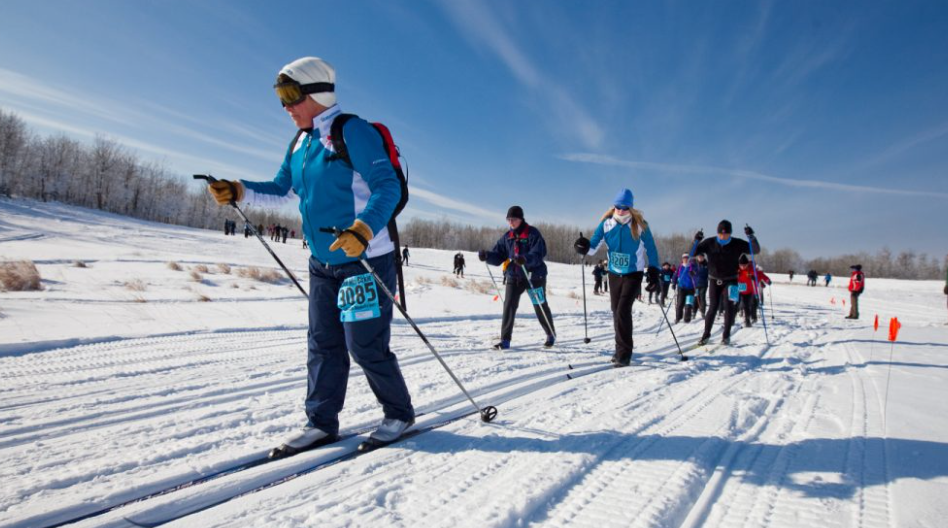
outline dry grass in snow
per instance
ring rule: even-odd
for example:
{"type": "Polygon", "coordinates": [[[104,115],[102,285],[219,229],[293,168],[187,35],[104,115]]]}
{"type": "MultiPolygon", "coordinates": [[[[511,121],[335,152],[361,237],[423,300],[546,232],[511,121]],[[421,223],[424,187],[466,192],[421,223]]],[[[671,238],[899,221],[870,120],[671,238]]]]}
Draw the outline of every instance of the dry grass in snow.
{"type": "Polygon", "coordinates": [[[0,283],[4,291],[35,291],[42,290],[41,279],[39,272],[34,263],[29,260],[18,260],[12,261],[0,262],[0,283]]]}

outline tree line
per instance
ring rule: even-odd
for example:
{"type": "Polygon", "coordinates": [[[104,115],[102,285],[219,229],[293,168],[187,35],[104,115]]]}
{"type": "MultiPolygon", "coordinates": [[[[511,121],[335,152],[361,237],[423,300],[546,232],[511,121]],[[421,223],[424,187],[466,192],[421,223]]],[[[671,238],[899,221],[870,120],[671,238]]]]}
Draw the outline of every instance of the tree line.
{"type": "MultiPolygon", "coordinates": [[[[784,273],[792,270],[801,275],[812,269],[823,275],[828,272],[835,276],[848,276],[851,271],[849,267],[854,264],[861,264],[868,276],[907,279],[945,279],[946,268],[935,259],[909,250],[894,255],[887,247],[873,255],[865,252],[828,257],[805,259],[797,252],[787,248],[772,250],[763,245],[761,253],[755,256],[758,265],[769,272],[784,273]]],[[[440,249],[473,251],[492,248],[506,228],[501,222],[495,227],[475,227],[445,220],[427,220],[414,218],[400,228],[401,243],[413,246],[440,249]]],[[[538,222],[532,224],[540,230],[546,242],[549,261],[564,263],[579,263],[579,258],[573,250],[573,243],[582,231],[588,239],[593,234],[578,227],[538,222]]],[[[683,253],[689,253],[693,244],[693,234],[674,233],[670,234],[653,233],[661,261],[677,265],[683,253]]],[[[587,258],[587,263],[606,258],[604,247],[596,255],[587,258]]]]}
{"type": "MultiPolygon", "coordinates": [[[[89,146],[62,135],[40,137],[34,134],[17,115],[0,109],[0,196],[19,196],[86,207],[151,221],[192,227],[218,229],[223,228],[224,220],[237,218],[232,210],[218,206],[206,192],[201,191],[157,164],[144,162],[117,142],[97,136],[89,146]]],[[[259,208],[245,210],[254,223],[266,225],[278,224],[301,233],[299,217],[259,208]]]]}
{"type": "MultiPolygon", "coordinates": [[[[234,212],[217,205],[209,195],[158,165],[143,161],[115,141],[98,137],[88,146],[62,135],[40,137],[31,132],[19,116],[0,109],[0,196],[18,196],[87,207],[147,220],[192,227],[220,229],[226,219],[235,219],[234,212]]],[[[804,275],[810,269],[839,276],[848,276],[852,264],[861,263],[868,276],[907,279],[944,279],[945,263],[923,253],[904,251],[895,256],[887,247],[874,254],[862,253],[805,259],[792,249],[769,249],[766,245],[756,260],[765,270],[782,273],[792,270],[804,275]]],[[[502,233],[503,226],[477,227],[448,221],[414,218],[400,225],[401,242],[414,247],[472,251],[492,248],[502,233]]],[[[583,229],[568,225],[536,223],[547,243],[549,261],[564,263],[579,263],[571,245],[583,229]]],[[[693,239],[691,234],[675,233],[670,234],[654,233],[661,261],[677,264],[682,253],[689,252],[693,239]]],[[[245,210],[252,221],[262,225],[278,224],[302,233],[300,217],[260,208],[245,210]]],[[[586,261],[605,258],[604,250],[586,261]]]]}

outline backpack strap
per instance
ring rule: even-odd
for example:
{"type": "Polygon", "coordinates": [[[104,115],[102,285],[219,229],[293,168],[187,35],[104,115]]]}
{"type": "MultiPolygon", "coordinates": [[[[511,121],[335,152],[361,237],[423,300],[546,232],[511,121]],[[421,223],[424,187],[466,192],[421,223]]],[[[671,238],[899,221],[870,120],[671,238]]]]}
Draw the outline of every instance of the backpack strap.
{"type": "Polygon", "coordinates": [[[333,147],[334,153],[329,159],[333,160],[338,159],[343,161],[351,166],[352,164],[348,152],[343,133],[343,126],[351,119],[357,117],[355,114],[342,113],[337,116],[330,125],[330,130],[329,139],[333,147]]]}

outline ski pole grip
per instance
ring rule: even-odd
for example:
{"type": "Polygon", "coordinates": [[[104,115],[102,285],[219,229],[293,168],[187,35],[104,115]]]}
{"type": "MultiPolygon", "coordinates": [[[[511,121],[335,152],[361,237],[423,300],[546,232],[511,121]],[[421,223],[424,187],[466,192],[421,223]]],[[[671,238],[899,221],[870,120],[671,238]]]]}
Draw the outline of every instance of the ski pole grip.
{"type": "Polygon", "coordinates": [[[194,174],[192,178],[198,180],[202,179],[205,180],[209,183],[213,183],[219,180],[216,179],[216,178],[208,174],[207,175],[203,174],[194,174]]]}
{"type": "Polygon", "coordinates": [[[327,233],[331,234],[337,238],[344,232],[337,227],[321,227],[317,230],[320,232],[327,233]]]}

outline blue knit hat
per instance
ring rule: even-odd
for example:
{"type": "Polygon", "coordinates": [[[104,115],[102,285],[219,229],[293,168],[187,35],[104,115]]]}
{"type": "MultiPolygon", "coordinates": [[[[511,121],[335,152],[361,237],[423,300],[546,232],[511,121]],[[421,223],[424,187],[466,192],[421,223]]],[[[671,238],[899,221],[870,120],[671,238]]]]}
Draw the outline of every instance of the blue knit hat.
{"type": "Polygon", "coordinates": [[[629,189],[621,189],[618,193],[614,199],[614,205],[617,206],[627,207],[629,208],[633,207],[633,192],[629,189]]]}

